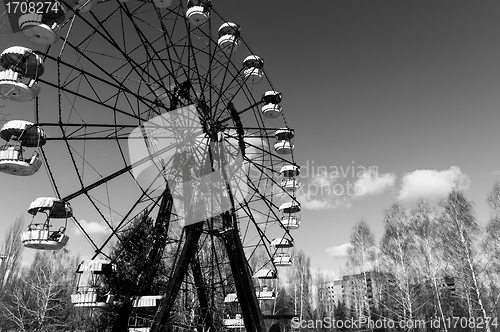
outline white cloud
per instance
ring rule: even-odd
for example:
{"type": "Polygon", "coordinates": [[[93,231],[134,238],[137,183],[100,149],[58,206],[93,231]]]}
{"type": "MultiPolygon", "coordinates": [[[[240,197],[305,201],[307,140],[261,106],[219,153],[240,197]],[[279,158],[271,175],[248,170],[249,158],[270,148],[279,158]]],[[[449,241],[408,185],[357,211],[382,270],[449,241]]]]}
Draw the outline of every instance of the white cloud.
{"type": "MultiPolygon", "coordinates": [[[[89,234],[107,234],[111,231],[110,230],[106,225],[93,221],[87,221],[83,219],[78,222],[84,230],[89,234]]],[[[73,233],[75,234],[73,235],[81,235],[82,233],[79,228],[75,228],[73,233]]]]}
{"type": "Polygon", "coordinates": [[[344,244],[327,248],[325,251],[328,255],[334,258],[342,258],[347,257],[347,251],[352,245],[349,243],[344,243],[344,244]]]}
{"type": "Polygon", "coordinates": [[[470,180],[467,175],[461,172],[460,167],[453,166],[446,170],[439,171],[435,170],[417,170],[407,173],[403,176],[401,189],[398,196],[398,200],[402,200],[409,201],[421,198],[428,199],[437,199],[447,196],[454,186],[461,190],[467,190],[470,184],[470,180]]]}
{"type": "Polygon", "coordinates": [[[382,192],[389,187],[393,187],[395,182],[396,176],[393,174],[388,173],[379,175],[377,172],[367,171],[359,175],[359,179],[355,182],[354,187],[356,196],[360,196],[370,194],[377,194],[382,192]]]}

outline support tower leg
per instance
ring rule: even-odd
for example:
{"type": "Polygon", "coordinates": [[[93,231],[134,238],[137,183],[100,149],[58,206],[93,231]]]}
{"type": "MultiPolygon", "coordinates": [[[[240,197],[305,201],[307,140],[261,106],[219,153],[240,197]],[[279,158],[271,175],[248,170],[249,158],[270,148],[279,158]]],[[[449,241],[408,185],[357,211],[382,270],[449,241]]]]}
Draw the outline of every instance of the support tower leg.
{"type": "Polygon", "coordinates": [[[244,252],[243,247],[236,225],[236,220],[234,213],[227,212],[223,214],[224,232],[224,241],[228,255],[232,272],[236,286],[237,295],[242,311],[245,327],[247,332],[265,332],[266,328],[259,304],[250,272],[244,252]]]}
{"type": "Polygon", "coordinates": [[[170,279],[165,292],[166,295],[159,312],[154,322],[151,332],[167,332],[167,324],[169,320],[171,311],[173,307],[181,286],[183,279],[186,274],[189,267],[190,263],[195,256],[198,242],[202,233],[202,223],[196,223],[185,227],[186,239],[176,265],[171,279],[170,279]]]}

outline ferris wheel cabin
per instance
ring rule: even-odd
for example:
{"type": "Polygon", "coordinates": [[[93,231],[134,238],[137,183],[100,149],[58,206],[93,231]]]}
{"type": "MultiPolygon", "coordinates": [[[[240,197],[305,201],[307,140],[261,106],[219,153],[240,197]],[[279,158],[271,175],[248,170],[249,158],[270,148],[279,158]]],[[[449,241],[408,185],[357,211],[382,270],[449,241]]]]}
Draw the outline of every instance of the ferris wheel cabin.
{"type": "Polygon", "coordinates": [[[259,279],[277,279],[278,276],[277,275],[276,271],[269,269],[261,269],[254,273],[253,277],[259,279]]]}
{"type": "Polygon", "coordinates": [[[237,294],[235,293],[227,293],[224,299],[224,303],[237,303],[238,301],[237,294]]]}
{"type": "Polygon", "coordinates": [[[275,132],[274,136],[276,139],[276,143],[274,144],[274,148],[277,153],[282,155],[289,154],[290,154],[294,147],[292,141],[294,137],[294,132],[292,129],[288,128],[281,128],[275,132]]]}
{"type": "Polygon", "coordinates": [[[265,286],[260,290],[256,291],[257,298],[260,300],[264,301],[271,300],[275,300],[276,298],[276,293],[274,290],[270,289],[266,286],[265,286]]]}
{"type": "Polygon", "coordinates": [[[209,12],[211,5],[211,0],[189,0],[187,3],[187,9],[186,16],[191,24],[196,27],[201,25],[208,21],[209,16],[210,12],[209,12]]]}
{"type": "Polygon", "coordinates": [[[112,304],[114,299],[114,295],[106,294],[101,293],[100,289],[88,286],[89,287],[80,287],[78,293],[71,295],[71,301],[75,307],[105,308],[112,304]]]}
{"type": "Polygon", "coordinates": [[[43,146],[46,142],[45,134],[43,130],[30,122],[21,120],[13,120],[6,123],[0,130],[0,137],[8,142],[4,145],[0,147],[0,172],[12,175],[25,176],[29,176],[35,174],[40,168],[42,164],[40,156],[36,151],[28,158],[23,158],[24,147],[33,148],[43,146]]]}
{"type": "Polygon", "coordinates": [[[44,67],[43,60],[29,48],[18,46],[14,46],[6,49],[0,55],[0,65],[6,70],[0,71],[0,96],[5,99],[22,102],[31,101],[39,95],[40,91],[40,87],[37,80],[44,72],[44,67]]]}
{"type": "Polygon", "coordinates": [[[279,252],[276,252],[273,258],[273,263],[277,266],[283,267],[284,266],[288,266],[292,265],[291,254],[287,251],[294,246],[292,241],[288,239],[284,238],[276,238],[271,242],[271,246],[275,248],[279,252]]]}
{"type": "Polygon", "coordinates": [[[133,307],[137,312],[129,318],[128,331],[131,332],[149,332],[152,326],[153,322],[153,317],[146,313],[149,308],[154,308],[158,306],[160,301],[164,298],[160,295],[148,295],[146,296],[141,296],[133,300],[133,307]],[[143,310],[143,312],[138,312],[138,310],[143,310]]]}
{"type": "Polygon", "coordinates": [[[219,27],[218,34],[218,46],[225,52],[230,53],[236,51],[238,46],[240,34],[240,30],[238,25],[230,22],[226,22],[219,27]]]}
{"type": "MultiPolygon", "coordinates": [[[[239,328],[237,329],[245,328],[243,318],[242,318],[240,313],[238,313],[233,316],[235,317],[231,319],[229,314],[223,321],[224,326],[228,329],[234,329],[239,328]]],[[[239,303],[236,293],[227,293],[224,299],[224,303],[225,303],[230,307],[235,307],[236,304],[239,303]]],[[[233,313],[234,314],[234,310],[233,313]]]]}
{"type": "Polygon", "coordinates": [[[262,112],[266,118],[274,118],[278,117],[281,113],[282,112],[282,108],[280,104],[282,99],[281,95],[282,94],[276,91],[267,91],[262,98],[264,104],[261,109],[262,112]]]}
{"type": "Polygon", "coordinates": [[[281,249],[293,248],[293,242],[283,237],[284,238],[276,238],[272,240],[270,245],[273,247],[281,249]]]}
{"type": "Polygon", "coordinates": [[[44,64],[42,58],[30,49],[22,46],[13,46],[4,50],[0,55],[0,64],[3,68],[12,70],[19,73],[20,75],[34,79],[35,79],[43,75],[44,71],[44,64]]]}
{"type": "Polygon", "coordinates": [[[57,1],[54,2],[49,2],[45,3],[45,7],[40,12],[42,13],[28,13],[24,14],[19,17],[19,28],[27,39],[39,45],[52,45],[59,39],[60,25],[65,19],[65,7],[57,1]]]}
{"type": "Polygon", "coordinates": [[[280,174],[282,177],[281,186],[285,191],[290,192],[295,192],[300,186],[300,184],[296,178],[300,173],[299,167],[295,165],[284,165],[280,170],[280,174]]]}
{"type": "Polygon", "coordinates": [[[31,101],[39,95],[40,91],[40,87],[38,83],[34,80],[23,76],[16,72],[12,70],[5,70],[0,72],[0,96],[5,99],[9,99],[15,101],[22,102],[31,101]]]}
{"type": "Polygon", "coordinates": [[[283,267],[291,266],[293,263],[291,257],[292,256],[288,253],[278,253],[274,256],[273,261],[273,262],[276,266],[283,267]]]}
{"type": "Polygon", "coordinates": [[[255,84],[259,83],[262,79],[264,74],[263,70],[264,62],[262,58],[256,55],[250,55],[245,58],[243,62],[243,74],[246,80],[251,83],[255,84]]]}
{"type": "Polygon", "coordinates": [[[242,314],[236,314],[234,317],[236,318],[228,318],[224,319],[224,326],[228,329],[243,329],[245,328],[244,321],[241,315],[242,314]]]}
{"type": "Polygon", "coordinates": [[[286,202],[281,205],[279,209],[282,214],[281,222],[285,229],[290,230],[296,229],[300,227],[300,219],[298,215],[297,215],[300,211],[300,206],[297,202],[293,201],[294,202],[286,202]]]}
{"type": "Polygon", "coordinates": [[[28,248],[42,250],[59,250],[67,244],[69,238],[66,234],[67,218],[72,217],[72,209],[69,203],[52,197],[41,197],[34,200],[31,204],[28,210],[29,214],[33,215],[33,220],[28,226],[28,231],[22,233],[21,238],[24,246],[28,248]],[[53,231],[50,221],[56,219],[66,219],[64,226],[59,227],[58,230],[53,231]],[[46,219],[44,223],[34,223],[34,218],[38,213],[42,213],[46,214],[46,219]]]}
{"type": "Polygon", "coordinates": [[[76,272],[79,276],[78,278],[77,293],[71,295],[71,301],[75,307],[103,308],[108,306],[113,303],[114,295],[109,294],[108,292],[104,292],[100,285],[102,276],[111,274],[116,271],[116,266],[107,260],[89,260],[81,262],[76,272]]]}
{"type": "Polygon", "coordinates": [[[273,288],[276,288],[278,283],[271,280],[277,280],[277,274],[275,270],[267,269],[261,269],[254,273],[253,277],[259,281],[259,288],[261,289],[256,292],[257,298],[262,301],[271,300],[276,300],[276,291],[268,286],[270,285],[261,285],[262,282],[267,282],[272,281],[273,288]]]}

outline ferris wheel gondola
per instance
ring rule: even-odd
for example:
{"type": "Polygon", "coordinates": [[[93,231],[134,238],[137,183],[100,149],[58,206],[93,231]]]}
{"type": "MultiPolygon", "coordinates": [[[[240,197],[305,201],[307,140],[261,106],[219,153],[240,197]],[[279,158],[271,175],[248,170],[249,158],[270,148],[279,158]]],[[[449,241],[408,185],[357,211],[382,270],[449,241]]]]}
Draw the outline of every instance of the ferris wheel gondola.
{"type": "Polygon", "coordinates": [[[69,239],[68,235],[66,235],[67,223],[67,219],[73,217],[73,211],[70,204],[57,198],[49,197],[40,197],[33,201],[28,209],[28,213],[34,217],[28,227],[28,231],[22,233],[22,241],[24,246],[28,248],[42,250],[60,250],[66,245],[69,239]],[[64,219],[64,223],[57,230],[53,230],[53,226],[49,222],[58,220],[59,219],[64,219]],[[44,223],[35,223],[35,218],[39,213],[43,213],[46,217],[44,223]]]}
{"type": "Polygon", "coordinates": [[[75,307],[96,308],[104,308],[110,306],[113,302],[115,296],[111,294],[103,288],[103,278],[108,275],[115,273],[117,267],[108,260],[88,260],[80,263],[77,270],[78,280],[77,282],[76,293],[71,295],[71,301],[75,307]]]}
{"type": "Polygon", "coordinates": [[[201,25],[205,23],[209,18],[210,14],[211,0],[188,0],[187,5],[187,9],[186,16],[191,24],[196,27],[201,25]]]}
{"type": "Polygon", "coordinates": [[[276,139],[276,143],[274,144],[274,148],[277,153],[282,155],[286,154],[290,154],[294,147],[293,143],[293,139],[295,135],[294,131],[292,129],[288,128],[281,128],[275,132],[274,136],[276,139]]]}
{"type": "Polygon", "coordinates": [[[153,323],[154,318],[155,310],[159,305],[164,297],[160,295],[144,295],[146,296],[141,296],[135,299],[134,300],[132,305],[134,309],[129,319],[128,330],[130,332],[149,332],[153,323]]]}
{"type": "Polygon", "coordinates": [[[24,158],[25,148],[38,148],[43,146],[46,142],[45,132],[40,128],[30,122],[21,120],[13,120],[7,122],[0,130],[0,137],[8,142],[0,148],[0,172],[6,173],[11,175],[28,176],[35,174],[40,169],[42,162],[38,152],[34,151],[30,157],[24,158]]]}
{"type": "Polygon", "coordinates": [[[19,17],[19,28],[27,39],[39,45],[49,45],[53,44],[58,40],[60,31],[60,24],[65,21],[66,13],[65,7],[59,1],[50,1],[43,3],[45,6],[36,12],[31,12],[25,13],[19,17]]]}
{"type": "Polygon", "coordinates": [[[38,83],[38,79],[44,72],[44,65],[41,57],[28,48],[20,46],[15,46],[5,49],[0,55],[0,65],[6,70],[0,71],[0,96],[5,99],[21,102],[32,101],[40,92],[40,87],[38,83]]]}
{"type": "Polygon", "coordinates": [[[227,22],[222,24],[219,28],[218,33],[218,44],[220,48],[226,52],[232,53],[236,51],[240,40],[240,35],[239,26],[236,24],[231,22],[227,22]]]}
{"type": "Polygon", "coordinates": [[[25,47],[19,46],[15,46],[5,49],[0,55],[0,63],[3,68],[13,70],[26,77],[35,79],[43,75],[44,71],[44,67],[42,58],[30,49],[25,47]]]}
{"type": "Polygon", "coordinates": [[[264,60],[260,57],[256,55],[249,55],[244,59],[243,64],[244,71],[243,74],[246,80],[252,84],[256,84],[260,82],[264,75],[263,66],[264,68],[264,60]]]}
{"type": "Polygon", "coordinates": [[[300,173],[300,170],[298,166],[294,165],[286,165],[281,168],[279,172],[282,177],[281,186],[284,190],[290,192],[294,193],[296,191],[300,188],[300,183],[297,179],[297,177],[300,173]]]}
{"type": "Polygon", "coordinates": [[[281,205],[279,209],[282,214],[281,221],[283,227],[289,230],[298,229],[300,226],[300,205],[294,201],[290,202],[286,202],[281,205]]]}
{"type": "Polygon", "coordinates": [[[284,237],[280,238],[276,238],[271,241],[271,247],[275,248],[275,253],[273,258],[273,262],[275,266],[281,267],[292,266],[292,256],[290,252],[291,248],[294,246],[293,241],[284,237]]]}
{"type": "Polygon", "coordinates": [[[279,116],[281,114],[282,108],[280,104],[281,102],[281,93],[274,91],[266,91],[262,99],[264,103],[261,109],[265,117],[270,118],[275,118],[279,116]]]}

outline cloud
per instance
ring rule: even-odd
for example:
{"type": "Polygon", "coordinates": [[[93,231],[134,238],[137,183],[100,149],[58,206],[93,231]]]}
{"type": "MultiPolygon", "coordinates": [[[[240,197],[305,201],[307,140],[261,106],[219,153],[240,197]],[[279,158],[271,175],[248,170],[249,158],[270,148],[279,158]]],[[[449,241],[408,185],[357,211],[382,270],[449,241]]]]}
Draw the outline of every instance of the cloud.
{"type": "Polygon", "coordinates": [[[349,247],[353,246],[349,243],[344,243],[344,244],[332,247],[327,248],[325,251],[330,257],[337,258],[343,258],[347,257],[347,252],[349,247]]]}
{"type": "Polygon", "coordinates": [[[453,165],[450,169],[441,171],[433,170],[417,170],[405,174],[402,179],[401,189],[397,198],[401,201],[407,201],[416,200],[420,198],[429,199],[437,199],[447,196],[454,186],[461,190],[467,190],[470,184],[470,180],[467,175],[461,172],[460,168],[453,165]]]}
{"type": "Polygon", "coordinates": [[[360,175],[358,179],[354,185],[356,196],[361,196],[369,194],[377,194],[382,192],[386,189],[394,186],[395,182],[396,176],[393,174],[388,173],[379,175],[377,172],[370,171],[366,171],[360,175]]]}
{"type": "Polygon", "coordinates": [[[311,178],[303,183],[297,194],[297,199],[301,204],[302,208],[314,210],[332,209],[339,208],[349,208],[351,205],[349,197],[345,195],[347,192],[344,185],[337,182],[339,176],[333,176],[325,172],[315,175],[311,178]]]}
{"type": "MultiPolygon", "coordinates": [[[[79,222],[80,226],[89,234],[108,234],[110,231],[108,227],[107,226],[100,223],[94,221],[90,221],[90,222],[83,219],[82,218],[79,222]]],[[[82,233],[79,228],[75,228],[73,233],[75,234],[73,235],[81,235],[82,233]]]]}

